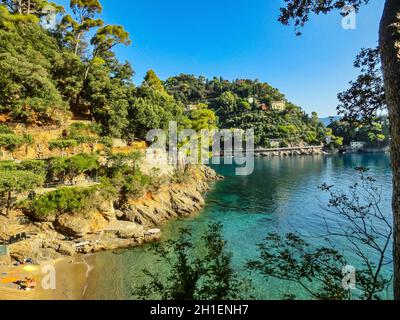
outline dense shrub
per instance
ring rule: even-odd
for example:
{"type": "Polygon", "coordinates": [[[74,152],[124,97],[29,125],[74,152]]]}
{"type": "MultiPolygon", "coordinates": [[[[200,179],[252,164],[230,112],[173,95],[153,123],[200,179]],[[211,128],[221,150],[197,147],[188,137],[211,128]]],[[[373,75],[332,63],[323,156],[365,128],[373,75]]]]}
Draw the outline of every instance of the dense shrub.
{"type": "Polygon", "coordinates": [[[14,15],[9,13],[5,6],[0,6],[0,113],[7,113],[13,121],[36,124],[41,124],[56,120],[58,110],[65,111],[67,106],[57,88],[57,82],[52,76],[55,64],[61,57],[61,51],[57,44],[57,40],[42,29],[33,15],[14,15]]]}
{"type": "Polygon", "coordinates": [[[21,192],[29,190],[38,186],[43,183],[43,177],[40,176],[31,172],[25,171],[12,170],[10,171],[2,171],[0,175],[0,193],[5,192],[21,192]]]}
{"type": "Polygon", "coordinates": [[[79,144],[78,143],[76,140],[72,139],[59,139],[57,140],[53,140],[49,142],[49,146],[50,150],[58,149],[63,150],[70,147],[75,147],[79,144]]]}
{"type": "Polygon", "coordinates": [[[113,141],[111,137],[106,136],[104,137],[103,137],[98,141],[105,146],[105,147],[110,148],[113,146],[113,141]]]}
{"type": "Polygon", "coordinates": [[[77,188],[69,188],[65,187],[49,193],[38,197],[30,203],[29,202],[28,209],[34,216],[39,217],[47,216],[55,214],[71,213],[79,211],[83,208],[88,198],[94,194],[95,190],[90,188],[89,189],[77,188]]]}
{"type": "Polygon", "coordinates": [[[10,151],[12,151],[18,148],[24,144],[24,138],[15,134],[11,133],[7,133],[5,134],[0,134],[0,147],[4,148],[10,151]]]}
{"type": "Polygon", "coordinates": [[[127,198],[138,198],[144,195],[147,185],[148,187],[148,182],[144,176],[140,175],[129,175],[125,177],[124,178],[122,184],[121,191],[120,189],[121,198],[122,202],[126,201],[127,198]]]}
{"type": "Polygon", "coordinates": [[[10,134],[14,133],[12,129],[7,126],[3,125],[0,125],[0,134],[10,134]]]}
{"type": "Polygon", "coordinates": [[[115,190],[112,186],[101,184],[101,185],[88,188],[81,188],[77,187],[73,188],[67,187],[61,188],[47,194],[36,197],[34,200],[26,202],[22,205],[29,213],[38,218],[52,215],[77,213],[89,210],[98,204],[98,198],[94,197],[97,195],[102,199],[108,200],[113,198],[116,194],[115,190]]]}
{"type": "Polygon", "coordinates": [[[20,193],[28,191],[33,189],[43,184],[44,180],[42,176],[33,173],[28,171],[9,170],[0,172],[0,197],[5,200],[6,206],[6,213],[7,215],[11,206],[11,198],[13,193],[20,193]]]}
{"type": "Polygon", "coordinates": [[[156,168],[153,168],[150,173],[148,177],[149,177],[149,190],[154,192],[158,191],[161,187],[163,185],[164,185],[169,182],[169,179],[167,175],[161,175],[160,169],[156,168]]]}
{"type": "Polygon", "coordinates": [[[28,160],[18,163],[14,161],[0,161],[0,171],[28,171],[33,173],[44,177],[46,174],[48,165],[46,161],[38,160],[28,160]]]}
{"type": "Polygon", "coordinates": [[[143,158],[143,154],[139,152],[133,152],[128,154],[121,154],[123,153],[113,154],[109,155],[108,160],[108,164],[106,169],[106,173],[108,177],[113,178],[119,175],[126,175],[135,174],[135,172],[139,170],[140,163],[141,163],[143,158]]]}
{"type": "Polygon", "coordinates": [[[77,135],[78,136],[74,136],[74,140],[78,143],[76,144],[92,144],[97,143],[98,139],[97,137],[93,136],[77,135]]]}
{"type": "Polygon", "coordinates": [[[17,169],[20,170],[25,171],[29,171],[33,173],[44,177],[46,175],[48,167],[48,163],[46,161],[40,160],[28,160],[26,161],[22,161],[21,163],[17,164],[17,169]]]}
{"type": "Polygon", "coordinates": [[[80,154],[69,158],[65,157],[54,158],[50,163],[49,173],[52,178],[57,178],[61,181],[67,180],[71,182],[78,176],[81,174],[87,173],[95,171],[99,168],[98,159],[96,155],[80,154]]]}
{"type": "Polygon", "coordinates": [[[134,174],[124,175],[120,175],[111,180],[115,186],[119,186],[121,198],[120,197],[121,203],[125,201],[129,198],[138,198],[144,195],[146,191],[155,192],[159,190],[161,186],[168,182],[167,177],[161,176],[159,170],[153,169],[148,175],[144,173],[137,169],[134,174]]]}
{"type": "Polygon", "coordinates": [[[173,173],[171,178],[171,182],[174,183],[182,184],[183,183],[188,183],[190,178],[188,172],[188,167],[184,167],[186,168],[176,168],[173,173]]]}
{"type": "Polygon", "coordinates": [[[0,161],[0,170],[3,171],[8,171],[17,170],[18,166],[18,164],[14,161],[0,161]]]}
{"type": "Polygon", "coordinates": [[[69,129],[69,133],[67,139],[70,140],[76,140],[78,144],[91,144],[95,143],[99,140],[98,133],[102,130],[100,129],[98,124],[73,123],[70,127],[69,129]]]}
{"type": "Polygon", "coordinates": [[[0,133],[0,147],[4,148],[10,151],[13,151],[24,145],[24,144],[29,145],[33,143],[33,138],[29,135],[23,134],[25,135],[20,136],[13,133],[0,133]]]}

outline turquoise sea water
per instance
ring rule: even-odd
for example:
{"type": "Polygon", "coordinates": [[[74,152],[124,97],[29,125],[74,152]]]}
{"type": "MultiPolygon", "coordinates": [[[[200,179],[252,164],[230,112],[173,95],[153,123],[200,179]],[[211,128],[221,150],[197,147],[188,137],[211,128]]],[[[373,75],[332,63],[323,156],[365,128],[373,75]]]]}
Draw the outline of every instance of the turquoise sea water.
{"type": "MultiPolygon", "coordinates": [[[[242,268],[246,261],[257,256],[256,245],[270,232],[284,233],[297,231],[306,236],[313,236],[323,233],[323,226],[318,215],[324,214],[328,222],[335,223],[336,218],[330,213],[324,211],[321,207],[327,200],[327,196],[317,188],[324,183],[335,185],[344,189],[353,182],[356,177],[355,167],[368,167],[371,175],[375,177],[378,185],[382,188],[382,199],[381,208],[391,220],[391,173],[389,156],[382,154],[353,154],[340,156],[315,156],[286,158],[256,159],[255,170],[252,175],[243,177],[235,176],[235,167],[231,165],[220,165],[212,167],[227,178],[223,181],[215,183],[206,197],[207,204],[203,211],[195,217],[173,221],[163,227],[164,239],[175,238],[180,227],[192,227],[195,240],[199,239],[207,229],[208,223],[221,222],[224,227],[224,236],[228,243],[228,249],[233,252],[233,260],[235,269],[244,276],[249,276],[242,268]]],[[[94,266],[86,293],[86,297],[92,299],[131,299],[131,285],[143,282],[141,270],[146,267],[155,270],[162,270],[163,266],[156,265],[154,258],[144,247],[103,253],[87,258],[88,262],[94,266]]],[[[286,282],[274,280],[267,281],[256,275],[252,275],[255,297],[259,299],[278,299],[287,293],[294,293],[300,297],[307,298],[301,288],[286,282]]],[[[344,244],[338,241],[336,244],[349,258],[348,264],[352,264],[352,254],[344,244]]],[[[313,244],[318,245],[321,240],[311,237],[313,244]]],[[[386,266],[385,273],[390,274],[391,268],[386,266]]]]}

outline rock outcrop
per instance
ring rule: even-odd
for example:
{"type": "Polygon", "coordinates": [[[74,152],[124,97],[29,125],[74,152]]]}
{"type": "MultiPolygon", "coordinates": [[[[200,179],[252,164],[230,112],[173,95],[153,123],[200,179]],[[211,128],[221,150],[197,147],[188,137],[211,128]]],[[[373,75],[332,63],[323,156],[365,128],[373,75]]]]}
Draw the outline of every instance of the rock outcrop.
{"type": "Polygon", "coordinates": [[[87,234],[94,233],[104,228],[108,225],[109,221],[107,221],[101,213],[97,211],[93,211],[85,214],[86,215],[78,214],[71,214],[73,215],[66,214],[59,216],[56,220],[54,224],[57,231],[62,234],[70,237],[79,238],[86,236],[87,234]]]}
{"type": "Polygon", "coordinates": [[[164,185],[155,193],[150,192],[138,199],[130,199],[116,210],[113,201],[97,199],[96,204],[89,212],[57,215],[45,221],[37,221],[30,224],[30,239],[10,246],[10,256],[15,260],[22,262],[25,258],[30,258],[37,262],[82,253],[89,253],[135,246],[148,242],[159,240],[161,236],[161,232],[157,227],[169,220],[179,217],[186,217],[198,213],[204,206],[203,194],[209,189],[209,183],[222,178],[207,166],[192,166],[188,171],[183,182],[164,185]]]}

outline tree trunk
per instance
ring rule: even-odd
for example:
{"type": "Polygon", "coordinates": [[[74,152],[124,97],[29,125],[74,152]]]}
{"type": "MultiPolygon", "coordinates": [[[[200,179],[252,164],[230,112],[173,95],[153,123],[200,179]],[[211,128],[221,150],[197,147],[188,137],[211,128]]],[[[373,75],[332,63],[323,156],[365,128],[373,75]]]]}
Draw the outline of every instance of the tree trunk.
{"type": "Polygon", "coordinates": [[[386,0],[384,11],[380,27],[380,45],[383,71],[385,83],[386,97],[388,106],[391,129],[392,146],[391,151],[393,174],[393,201],[392,205],[393,209],[394,245],[394,296],[396,300],[400,300],[400,0],[386,0]]]}
{"type": "Polygon", "coordinates": [[[86,69],[85,72],[84,77],[84,81],[86,81],[88,79],[90,70],[91,69],[91,65],[89,64],[86,69]]]}
{"type": "Polygon", "coordinates": [[[18,0],[17,5],[18,8],[17,9],[18,13],[21,14],[22,14],[22,0],[18,0]]]}
{"type": "Polygon", "coordinates": [[[11,191],[9,191],[8,194],[7,204],[6,211],[6,217],[8,217],[11,205],[11,191]]]}
{"type": "Polygon", "coordinates": [[[80,43],[82,35],[81,31],[80,34],[79,32],[75,40],[76,42],[74,51],[75,55],[78,55],[80,43]]]}

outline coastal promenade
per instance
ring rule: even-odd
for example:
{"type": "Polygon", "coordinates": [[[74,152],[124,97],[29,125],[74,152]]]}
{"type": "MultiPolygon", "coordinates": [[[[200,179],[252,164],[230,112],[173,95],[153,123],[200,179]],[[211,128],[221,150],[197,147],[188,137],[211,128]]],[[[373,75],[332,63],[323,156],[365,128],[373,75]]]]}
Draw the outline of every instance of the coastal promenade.
{"type": "MultiPolygon", "coordinates": [[[[232,156],[237,153],[248,153],[246,154],[252,153],[257,156],[265,157],[274,156],[295,156],[306,155],[323,154],[324,152],[323,150],[324,146],[308,146],[294,147],[272,148],[258,148],[253,150],[249,150],[241,149],[243,150],[226,151],[221,153],[221,156],[232,156]]],[[[215,155],[218,156],[220,155],[215,155]]]]}
{"type": "Polygon", "coordinates": [[[303,147],[294,147],[274,148],[261,148],[253,150],[255,152],[253,153],[259,154],[267,152],[284,152],[297,151],[301,152],[302,150],[321,151],[322,153],[323,147],[324,146],[305,146],[303,147]]]}

